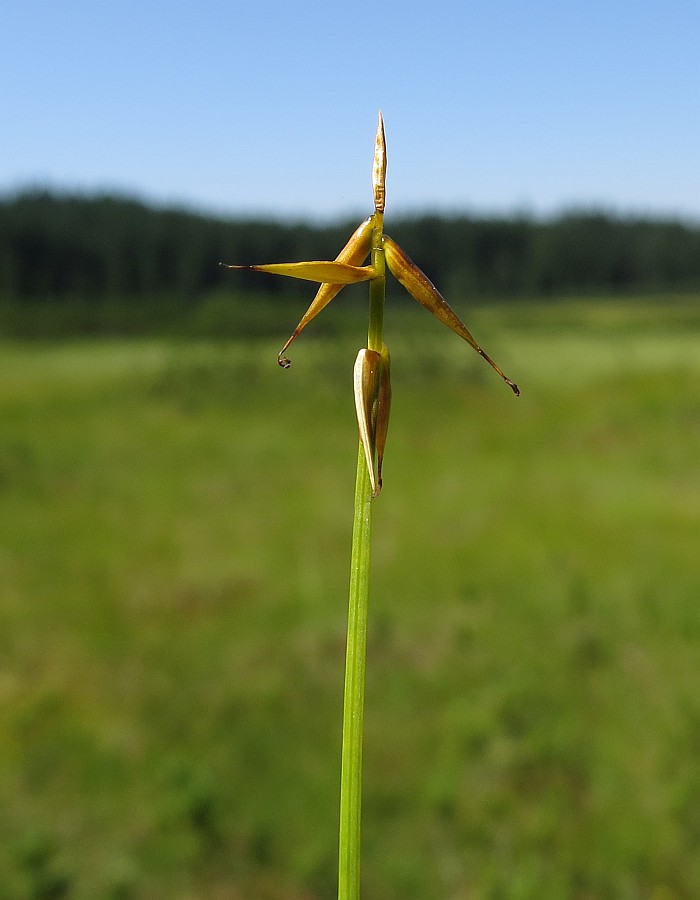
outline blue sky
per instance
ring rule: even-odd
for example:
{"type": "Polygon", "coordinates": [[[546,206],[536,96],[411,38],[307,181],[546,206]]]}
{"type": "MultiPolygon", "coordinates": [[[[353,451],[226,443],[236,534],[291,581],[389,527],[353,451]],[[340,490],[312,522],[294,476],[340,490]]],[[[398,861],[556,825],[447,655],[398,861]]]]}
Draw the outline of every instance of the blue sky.
{"type": "Polygon", "coordinates": [[[330,218],[367,213],[371,202],[370,169],[377,109],[384,110],[388,144],[387,215],[430,209],[547,215],[572,206],[601,206],[627,213],[678,214],[700,220],[700,7],[698,0],[551,2],[547,0],[452,0],[364,2],[253,0],[246,2],[100,2],[6,0],[0,13],[0,192],[31,184],[83,190],[118,190],[163,204],[174,202],[216,212],[330,218]]]}

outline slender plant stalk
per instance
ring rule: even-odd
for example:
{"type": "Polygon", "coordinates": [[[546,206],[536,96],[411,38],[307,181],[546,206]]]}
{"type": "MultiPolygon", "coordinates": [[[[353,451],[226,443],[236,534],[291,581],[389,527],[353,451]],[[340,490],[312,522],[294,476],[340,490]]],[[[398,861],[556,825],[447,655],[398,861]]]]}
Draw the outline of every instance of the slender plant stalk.
{"type": "Polygon", "coordinates": [[[363,449],[360,445],[358,454],[352,548],[344,697],[340,803],[338,899],[343,900],[358,900],[360,893],[360,858],[362,763],[368,602],[371,522],[371,486],[363,449]]]}
{"type": "Polygon", "coordinates": [[[379,114],[372,174],[375,213],[362,222],[334,260],[227,266],[233,269],[246,269],[321,282],[316,296],[278,355],[278,364],[287,369],[292,363],[284,354],[306,325],[315,318],[346,284],[369,281],[370,302],[369,311],[368,346],[359,351],[353,374],[355,401],[360,437],[355,492],[344,696],[341,778],[338,899],[343,900],[360,900],[360,854],[362,765],[372,498],[378,496],[382,486],[382,466],[391,404],[390,355],[383,338],[386,267],[416,300],[475,349],[517,395],[520,391],[480,346],[437,289],[400,247],[383,232],[385,201],[386,149],[383,120],[379,114]],[[369,253],[372,259],[369,266],[363,265],[369,253]]]}
{"type": "MultiPolygon", "coordinates": [[[[370,555],[372,490],[365,452],[360,442],[358,452],[351,559],[344,697],[340,805],[338,899],[343,900],[360,900],[361,804],[363,737],[370,555]]],[[[370,301],[368,339],[369,349],[381,350],[385,293],[384,254],[382,247],[382,214],[376,213],[372,244],[372,263],[377,273],[370,283],[370,301]]]]}

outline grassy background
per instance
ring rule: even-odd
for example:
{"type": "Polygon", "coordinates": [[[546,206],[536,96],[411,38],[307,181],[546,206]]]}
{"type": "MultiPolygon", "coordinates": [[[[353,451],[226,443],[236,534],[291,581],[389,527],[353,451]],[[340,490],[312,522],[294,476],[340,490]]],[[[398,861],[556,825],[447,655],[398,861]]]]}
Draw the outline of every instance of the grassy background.
{"type": "MultiPolygon", "coordinates": [[[[274,365],[279,342],[164,340],[0,345],[0,899],[311,900],[334,897],[345,611],[356,440],[349,375],[361,334],[330,341],[300,338],[289,373],[274,365]]],[[[475,311],[468,324],[524,393],[518,401],[470,349],[420,311],[386,323],[393,354],[394,403],[382,495],[376,503],[367,708],[364,840],[364,900],[669,900],[700,897],[700,302],[659,300],[579,303],[475,311]]]]}

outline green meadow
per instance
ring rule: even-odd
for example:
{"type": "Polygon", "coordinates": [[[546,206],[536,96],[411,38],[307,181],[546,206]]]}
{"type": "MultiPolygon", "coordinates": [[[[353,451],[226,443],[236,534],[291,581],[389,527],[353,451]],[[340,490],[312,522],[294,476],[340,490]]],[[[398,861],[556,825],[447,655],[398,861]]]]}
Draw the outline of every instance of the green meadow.
{"type": "MultiPolygon", "coordinates": [[[[135,339],[0,343],[0,899],[14,900],[329,900],[335,893],[340,737],[349,548],[357,438],[350,377],[362,327],[334,337],[305,334],[294,344],[290,371],[278,369],[275,354],[302,309],[289,313],[276,340],[135,339]]],[[[387,310],[386,335],[393,354],[393,404],[382,495],[375,501],[365,749],[363,883],[365,900],[687,900],[700,897],[700,297],[505,305],[463,313],[478,339],[523,391],[518,400],[468,347],[423,312],[387,310]]]]}

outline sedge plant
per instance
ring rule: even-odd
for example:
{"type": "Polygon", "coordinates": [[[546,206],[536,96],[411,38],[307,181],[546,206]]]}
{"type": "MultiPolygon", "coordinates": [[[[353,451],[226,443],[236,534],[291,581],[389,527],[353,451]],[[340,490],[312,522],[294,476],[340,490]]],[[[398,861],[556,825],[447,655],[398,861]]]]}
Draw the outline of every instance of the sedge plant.
{"type": "Polygon", "coordinates": [[[360,224],[334,261],[313,261],[252,265],[221,264],[230,269],[253,270],[321,283],[311,304],[278,355],[278,365],[287,369],[292,363],[285,354],[292,342],[347,284],[369,281],[369,314],[367,347],[359,350],[353,372],[354,395],[359,435],[352,537],[343,714],[340,803],[338,900],[360,900],[360,855],[362,762],[372,505],[382,488],[382,469],[391,404],[390,355],[383,337],[386,269],[422,305],[469,344],[518,396],[519,390],[488,355],[428,278],[384,231],[385,185],[387,161],[384,125],[380,111],[376,136],[372,175],[374,213],[360,224]]]}

